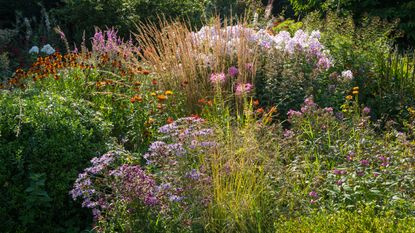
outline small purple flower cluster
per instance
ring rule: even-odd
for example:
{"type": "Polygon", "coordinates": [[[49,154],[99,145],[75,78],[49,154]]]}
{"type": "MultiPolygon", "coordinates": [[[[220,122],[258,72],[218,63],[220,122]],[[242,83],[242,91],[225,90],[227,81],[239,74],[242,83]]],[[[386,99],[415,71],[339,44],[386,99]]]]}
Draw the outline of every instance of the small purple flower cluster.
{"type": "Polygon", "coordinates": [[[82,207],[91,208],[95,219],[98,219],[102,212],[109,208],[115,200],[120,200],[127,204],[137,200],[141,201],[142,205],[150,207],[161,204],[159,196],[158,188],[154,179],[138,166],[125,164],[117,167],[117,163],[124,152],[118,151],[113,151],[107,153],[100,157],[91,159],[92,166],[84,169],[84,172],[80,173],[70,193],[74,200],[80,198],[83,200],[82,207]]]}
{"type": "Polygon", "coordinates": [[[204,119],[196,117],[181,118],[169,124],[160,127],[158,132],[162,134],[159,140],[151,144],[148,152],[144,156],[148,164],[153,166],[159,170],[158,179],[162,182],[163,192],[170,202],[180,202],[186,197],[186,193],[195,188],[198,183],[207,183],[209,179],[205,171],[204,173],[201,168],[192,168],[191,160],[188,159],[189,156],[195,157],[207,150],[216,148],[217,144],[213,141],[207,140],[209,137],[213,136],[214,132],[211,128],[206,128],[204,119]]]}
{"type": "Polygon", "coordinates": [[[140,166],[134,165],[130,165],[124,164],[116,169],[109,172],[109,175],[114,176],[120,185],[116,186],[119,199],[120,198],[127,202],[131,202],[137,199],[141,200],[145,205],[150,206],[155,206],[160,202],[157,196],[158,194],[155,180],[143,170],[140,166]]]}

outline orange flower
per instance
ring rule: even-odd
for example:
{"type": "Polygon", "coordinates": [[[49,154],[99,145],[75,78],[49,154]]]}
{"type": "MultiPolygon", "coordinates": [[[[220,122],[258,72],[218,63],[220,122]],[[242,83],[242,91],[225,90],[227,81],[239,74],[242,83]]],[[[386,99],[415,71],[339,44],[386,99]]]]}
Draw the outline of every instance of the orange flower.
{"type": "Polygon", "coordinates": [[[174,119],[172,117],[168,117],[166,121],[169,125],[170,124],[174,122],[174,119]]]}
{"type": "Polygon", "coordinates": [[[159,101],[163,101],[167,99],[167,96],[162,94],[161,94],[157,96],[157,98],[159,101]]]}
{"type": "Polygon", "coordinates": [[[353,98],[353,96],[349,95],[347,96],[346,97],[347,100],[352,100],[353,98]]]}
{"type": "Polygon", "coordinates": [[[131,103],[140,102],[144,101],[143,100],[142,97],[138,95],[134,95],[130,100],[131,103]]]}
{"type": "Polygon", "coordinates": [[[150,73],[150,71],[148,70],[144,70],[141,72],[145,75],[151,74],[150,73]]]}
{"type": "Polygon", "coordinates": [[[153,79],[152,82],[153,85],[157,85],[157,80],[155,79],[153,79]]]}
{"type": "Polygon", "coordinates": [[[352,94],[354,95],[358,95],[359,92],[357,91],[353,91],[352,94]]]}
{"type": "Polygon", "coordinates": [[[192,117],[196,119],[200,119],[200,116],[197,114],[191,114],[191,118],[192,117]]]}
{"type": "Polygon", "coordinates": [[[256,111],[256,113],[261,114],[265,113],[264,112],[264,109],[262,108],[258,108],[256,111]]]}
{"type": "Polygon", "coordinates": [[[202,98],[198,100],[198,103],[203,104],[207,103],[205,102],[207,101],[203,98],[202,98]]]}
{"type": "Polygon", "coordinates": [[[134,82],[135,87],[136,86],[140,86],[141,84],[141,82],[134,82]]]}
{"type": "Polygon", "coordinates": [[[170,90],[166,90],[168,91],[165,91],[165,95],[172,95],[174,93],[170,90]]]}

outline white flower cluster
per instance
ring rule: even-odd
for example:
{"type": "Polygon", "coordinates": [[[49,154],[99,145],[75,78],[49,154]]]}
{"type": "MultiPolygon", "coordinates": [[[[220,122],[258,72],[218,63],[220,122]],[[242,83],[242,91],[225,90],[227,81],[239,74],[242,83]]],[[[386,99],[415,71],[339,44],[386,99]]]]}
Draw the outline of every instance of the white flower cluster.
{"type": "Polygon", "coordinates": [[[47,44],[43,46],[42,49],[39,50],[39,47],[35,46],[34,46],[29,50],[29,54],[38,54],[40,52],[44,53],[48,55],[50,55],[54,53],[55,53],[55,49],[49,44],[47,44]]]}
{"type": "Polygon", "coordinates": [[[308,58],[316,58],[318,67],[326,70],[332,66],[332,60],[329,55],[329,53],[320,42],[320,31],[313,31],[309,34],[300,29],[291,37],[290,33],[286,31],[282,31],[275,35],[272,35],[265,30],[262,29],[258,31],[238,25],[234,26],[229,26],[225,28],[221,28],[206,26],[202,27],[198,32],[191,32],[191,40],[197,45],[206,45],[212,47],[224,44],[226,45],[226,51],[229,55],[236,51],[238,45],[242,37],[245,37],[250,42],[258,45],[266,51],[271,51],[275,49],[283,52],[290,56],[299,55],[304,55],[308,58]]]}

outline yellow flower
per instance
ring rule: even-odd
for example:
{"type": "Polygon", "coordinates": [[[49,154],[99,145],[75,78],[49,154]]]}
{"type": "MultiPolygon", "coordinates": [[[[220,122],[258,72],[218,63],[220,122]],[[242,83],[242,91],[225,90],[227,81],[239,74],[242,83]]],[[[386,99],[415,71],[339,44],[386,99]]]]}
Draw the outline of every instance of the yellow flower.
{"type": "Polygon", "coordinates": [[[149,95],[154,96],[158,95],[154,92],[153,92],[149,95]]]}
{"type": "Polygon", "coordinates": [[[358,95],[359,92],[355,90],[355,91],[352,92],[353,95],[358,95]]]}
{"type": "Polygon", "coordinates": [[[168,91],[165,91],[165,95],[172,95],[174,93],[170,90],[166,90],[168,91]]]}
{"type": "Polygon", "coordinates": [[[346,97],[347,100],[352,100],[353,98],[353,96],[349,95],[347,96],[346,97]]]}
{"type": "Polygon", "coordinates": [[[359,91],[359,87],[353,87],[353,89],[351,90],[355,91],[359,91]]]}

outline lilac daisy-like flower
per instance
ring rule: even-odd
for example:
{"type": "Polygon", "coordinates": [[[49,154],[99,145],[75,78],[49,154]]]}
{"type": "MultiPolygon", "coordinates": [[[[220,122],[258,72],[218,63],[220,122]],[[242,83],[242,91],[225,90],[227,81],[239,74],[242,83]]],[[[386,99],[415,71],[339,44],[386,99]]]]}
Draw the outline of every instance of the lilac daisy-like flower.
{"type": "Polygon", "coordinates": [[[240,83],[238,84],[237,84],[235,93],[237,96],[241,96],[244,95],[248,93],[253,89],[253,85],[249,83],[240,83]]]}
{"type": "Polygon", "coordinates": [[[221,84],[225,82],[226,81],[226,77],[224,73],[223,72],[221,73],[212,73],[210,77],[210,80],[212,84],[221,84]]]}

